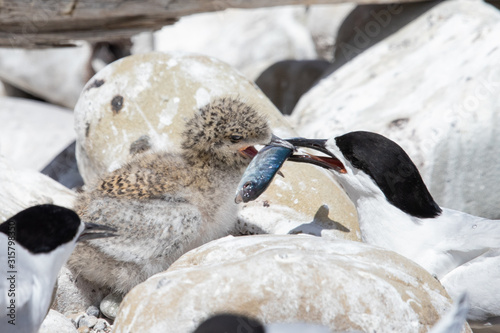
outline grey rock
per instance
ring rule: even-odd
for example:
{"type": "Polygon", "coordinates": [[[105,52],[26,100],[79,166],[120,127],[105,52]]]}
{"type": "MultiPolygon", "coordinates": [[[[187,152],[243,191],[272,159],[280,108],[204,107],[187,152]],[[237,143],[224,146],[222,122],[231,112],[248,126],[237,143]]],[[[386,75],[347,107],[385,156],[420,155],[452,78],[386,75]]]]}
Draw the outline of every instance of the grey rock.
{"type": "Polygon", "coordinates": [[[60,313],[56,311],[51,309],[43,322],[38,333],[55,333],[53,332],[62,333],[76,333],[78,332],[76,328],[73,324],[71,320],[60,313]]]}
{"type": "Polygon", "coordinates": [[[88,78],[87,68],[91,50],[87,43],[83,43],[77,47],[36,50],[14,49],[4,48],[0,49],[0,78],[5,81],[36,96],[53,103],[66,106],[72,108],[76,102],[85,82],[88,78]]]}
{"type": "Polygon", "coordinates": [[[115,319],[118,312],[119,307],[123,297],[117,294],[112,293],[108,295],[101,301],[100,305],[100,309],[103,315],[111,319],[115,319]]]}
{"type": "Polygon", "coordinates": [[[105,319],[99,318],[97,321],[97,322],[93,328],[96,331],[102,331],[109,327],[109,325],[107,321],[105,319]]]}
{"type": "Polygon", "coordinates": [[[93,316],[98,317],[100,313],[99,308],[96,306],[92,305],[87,308],[86,312],[89,316],[93,316]]]}
{"type": "Polygon", "coordinates": [[[11,163],[15,167],[27,168],[38,171],[44,167],[62,150],[75,139],[75,133],[73,127],[73,115],[71,110],[41,102],[18,98],[0,97],[0,151],[11,163]]]}
{"type": "Polygon", "coordinates": [[[91,328],[95,326],[97,322],[97,318],[94,316],[82,316],[78,322],[78,327],[87,327],[91,328]]]}

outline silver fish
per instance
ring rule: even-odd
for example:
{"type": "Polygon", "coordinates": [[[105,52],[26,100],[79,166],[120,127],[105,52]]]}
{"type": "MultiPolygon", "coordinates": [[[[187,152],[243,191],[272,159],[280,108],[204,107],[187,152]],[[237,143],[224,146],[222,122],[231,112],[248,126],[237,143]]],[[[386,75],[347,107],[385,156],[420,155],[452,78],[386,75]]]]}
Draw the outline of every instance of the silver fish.
{"type": "Polygon", "coordinates": [[[276,174],[287,159],[293,153],[293,149],[281,146],[269,145],[261,149],[257,155],[253,159],[245,171],[238,186],[236,194],[235,202],[238,203],[251,201],[257,199],[267,188],[276,174]]]}

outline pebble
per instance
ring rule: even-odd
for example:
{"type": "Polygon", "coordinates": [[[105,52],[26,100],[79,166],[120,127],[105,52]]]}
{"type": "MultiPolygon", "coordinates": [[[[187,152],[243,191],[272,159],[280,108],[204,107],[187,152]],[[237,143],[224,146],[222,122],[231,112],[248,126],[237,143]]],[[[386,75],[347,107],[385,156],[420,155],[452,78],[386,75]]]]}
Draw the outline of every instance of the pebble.
{"type": "Polygon", "coordinates": [[[90,328],[94,327],[97,322],[97,318],[94,316],[84,316],[79,320],[78,325],[79,329],[81,327],[85,327],[85,326],[90,328]]]}
{"type": "Polygon", "coordinates": [[[86,326],[83,326],[78,328],[78,333],[90,333],[90,328],[86,326]]]}
{"type": "Polygon", "coordinates": [[[103,315],[111,319],[115,319],[121,302],[122,301],[122,297],[116,294],[112,293],[108,295],[101,301],[100,305],[100,309],[103,315]]]}
{"type": "Polygon", "coordinates": [[[93,328],[96,332],[102,331],[106,329],[109,325],[107,321],[105,319],[99,318],[97,321],[97,322],[93,328]]]}
{"type": "Polygon", "coordinates": [[[99,317],[100,312],[98,307],[93,305],[92,305],[88,307],[86,311],[87,315],[97,317],[99,317]]]}

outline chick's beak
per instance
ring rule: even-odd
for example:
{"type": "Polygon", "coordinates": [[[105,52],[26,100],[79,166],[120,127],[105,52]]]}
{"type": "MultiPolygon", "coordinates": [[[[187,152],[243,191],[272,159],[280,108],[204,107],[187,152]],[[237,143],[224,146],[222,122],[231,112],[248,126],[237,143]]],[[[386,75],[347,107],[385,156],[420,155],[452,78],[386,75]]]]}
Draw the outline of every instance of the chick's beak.
{"type": "MultiPolygon", "coordinates": [[[[273,134],[272,133],[271,141],[266,145],[284,147],[292,150],[293,152],[296,148],[290,143],[285,140],[282,139],[273,134]]],[[[251,159],[257,155],[258,151],[252,146],[247,146],[240,149],[239,148],[239,153],[245,157],[249,158],[251,159]]]]}
{"type": "Polygon", "coordinates": [[[114,232],[118,231],[116,229],[111,227],[93,223],[85,223],[85,227],[83,231],[80,235],[77,240],[77,242],[93,239],[111,237],[118,236],[114,232]]]}
{"type": "Polygon", "coordinates": [[[321,156],[313,155],[308,153],[300,154],[294,154],[288,158],[289,161],[313,164],[327,169],[331,169],[336,171],[340,173],[345,173],[347,172],[342,162],[332,153],[326,148],[326,144],[327,140],[320,139],[291,138],[293,139],[286,139],[287,142],[295,147],[301,147],[316,150],[323,153],[328,156],[321,156]]]}
{"type": "Polygon", "coordinates": [[[249,146],[239,149],[239,153],[243,156],[251,159],[257,155],[258,151],[252,146],[249,146]]]}

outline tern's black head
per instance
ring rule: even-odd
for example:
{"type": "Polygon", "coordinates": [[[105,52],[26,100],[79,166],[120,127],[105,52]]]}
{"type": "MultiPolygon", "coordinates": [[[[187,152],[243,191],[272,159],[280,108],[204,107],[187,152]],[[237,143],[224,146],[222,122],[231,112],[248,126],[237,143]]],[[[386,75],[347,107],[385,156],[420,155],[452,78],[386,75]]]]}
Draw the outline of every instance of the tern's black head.
{"type": "Polygon", "coordinates": [[[404,212],[419,218],[430,218],[438,216],[441,212],[440,207],[436,204],[424,183],[417,168],[402,148],[394,142],[379,134],[361,131],[356,131],[335,138],[336,144],[344,156],[353,166],[369,175],[383,192],[389,202],[404,212]]]}
{"type": "Polygon", "coordinates": [[[212,317],[208,319],[199,326],[193,333],[223,333],[221,332],[230,333],[248,332],[259,333],[264,333],[264,327],[257,320],[240,315],[226,314],[220,314],[212,317]]]}
{"type": "Polygon", "coordinates": [[[78,232],[81,223],[77,214],[69,209],[53,205],[48,204],[30,207],[24,210],[15,215],[0,225],[0,231],[10,237],[11,235],[15,239],[16,245],[20,245],[29,251],[34,254],[50,252],[59,246],[72,240],[78,232]]]}

